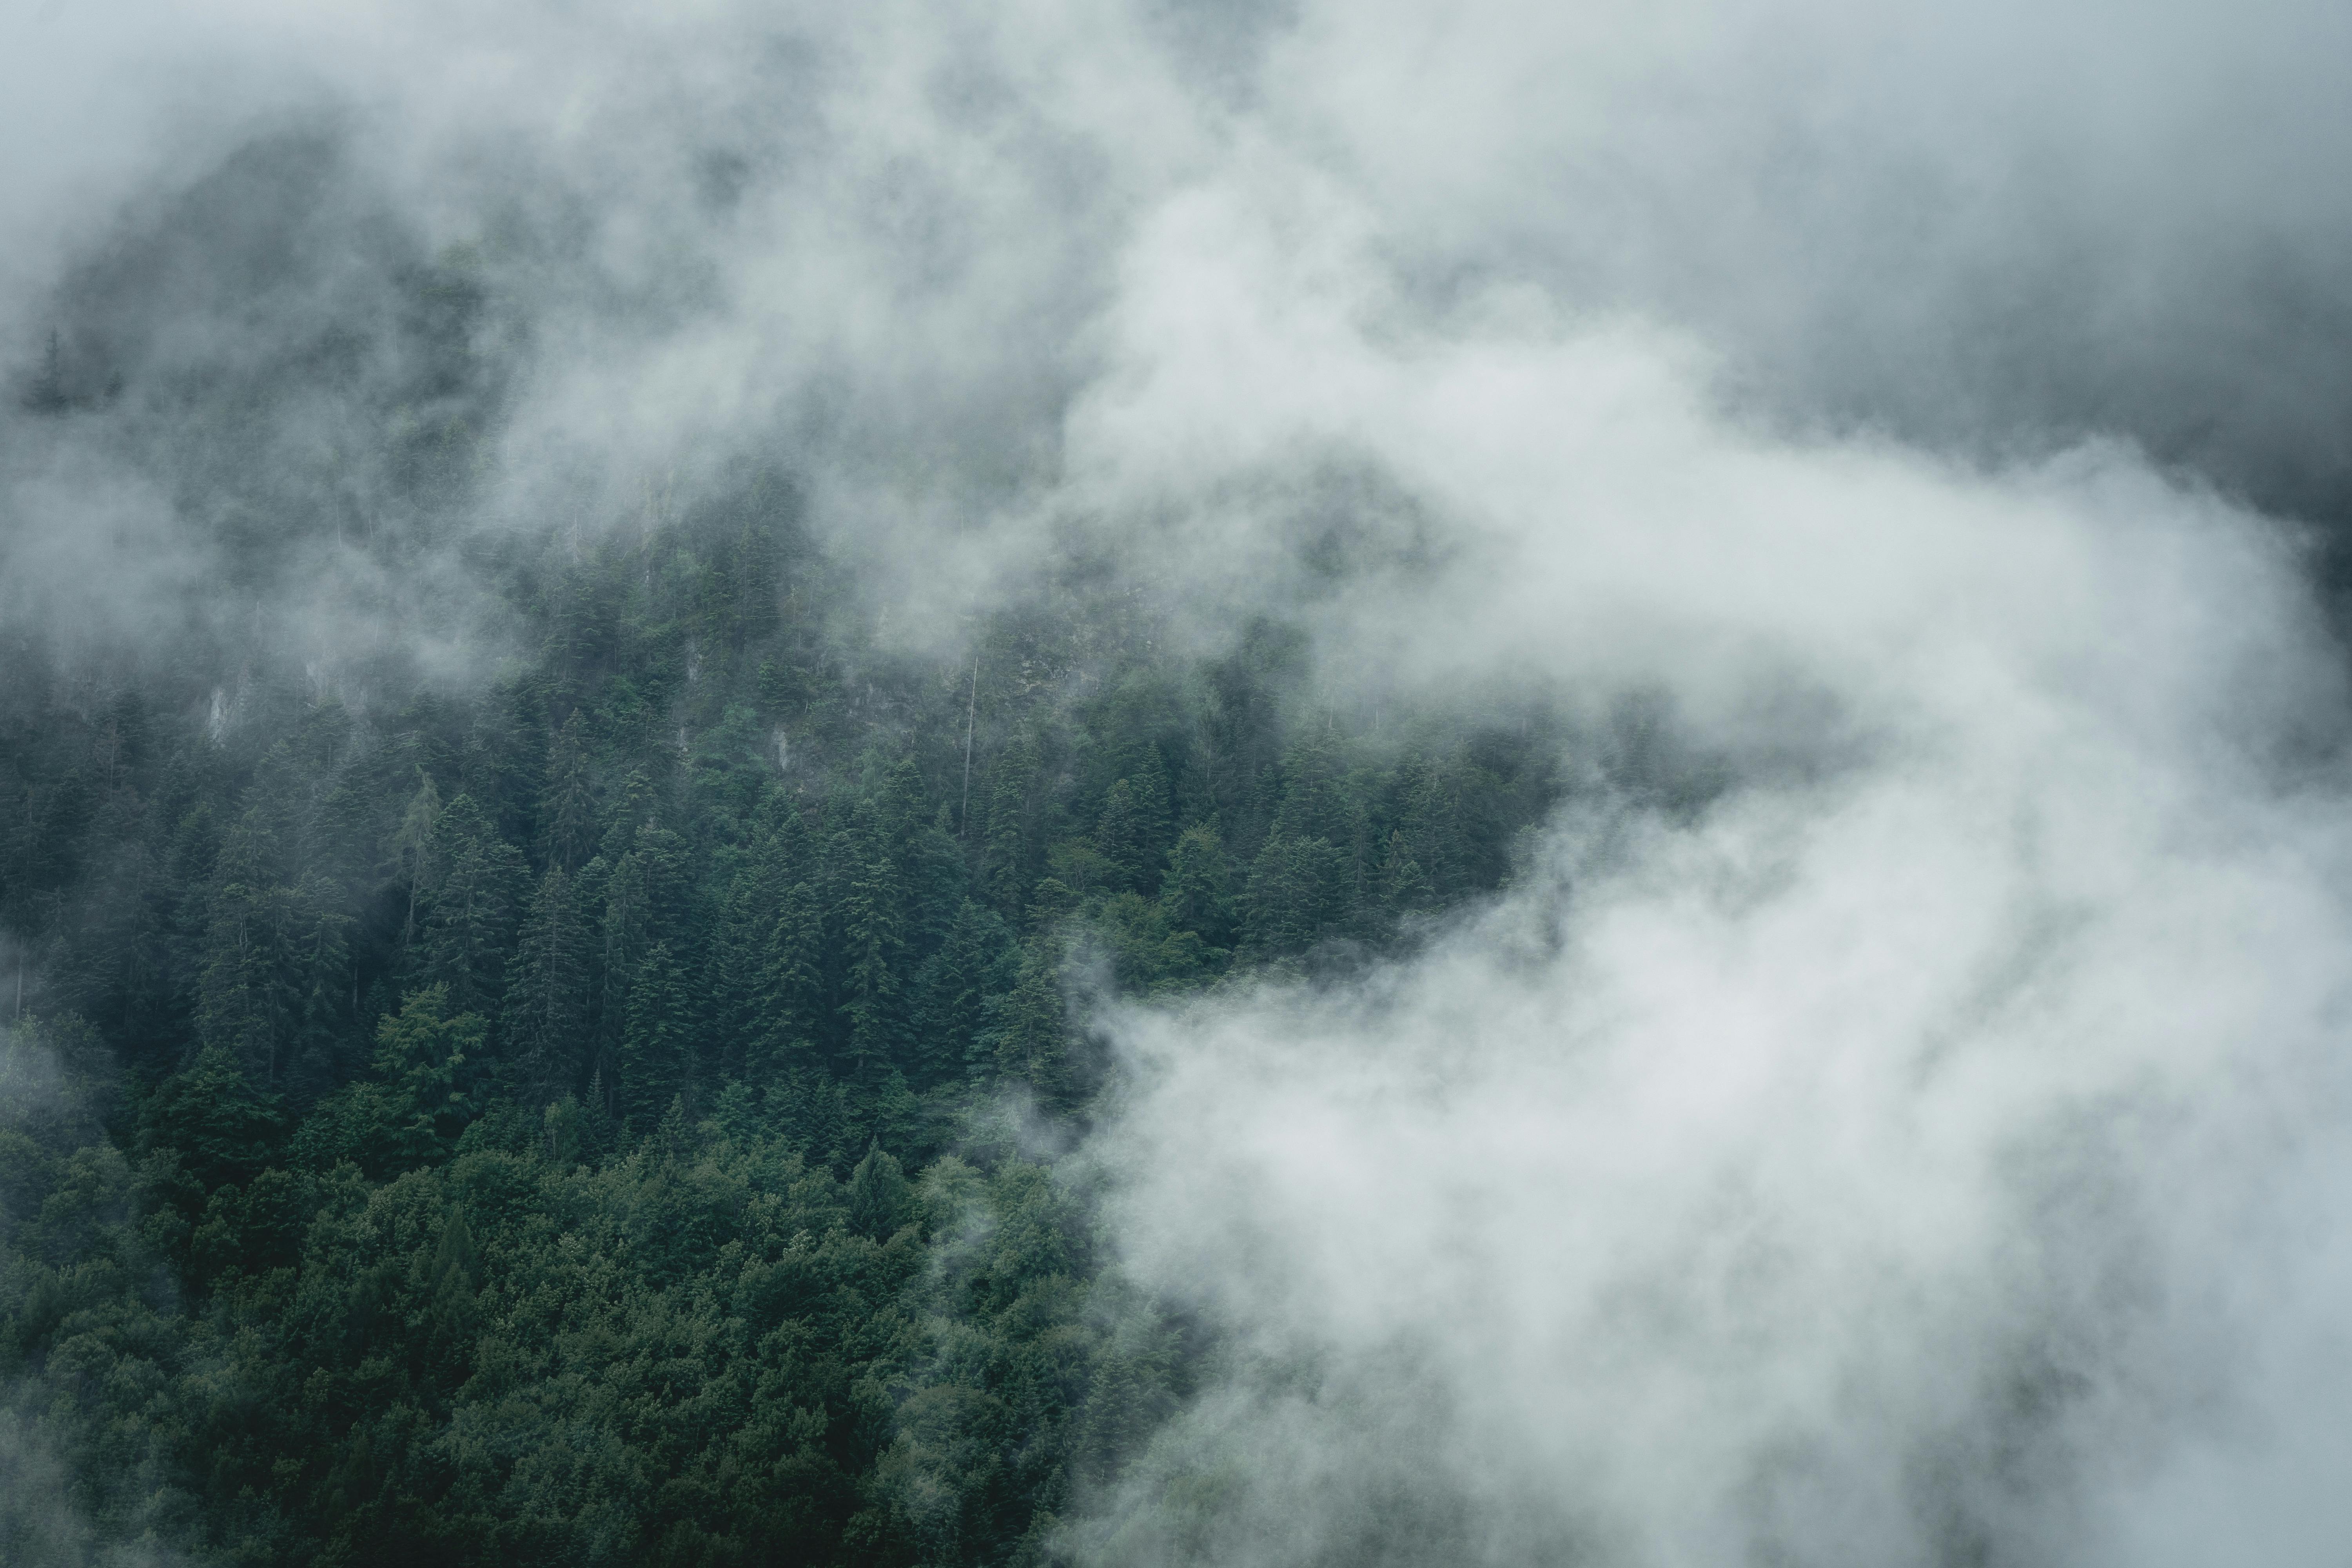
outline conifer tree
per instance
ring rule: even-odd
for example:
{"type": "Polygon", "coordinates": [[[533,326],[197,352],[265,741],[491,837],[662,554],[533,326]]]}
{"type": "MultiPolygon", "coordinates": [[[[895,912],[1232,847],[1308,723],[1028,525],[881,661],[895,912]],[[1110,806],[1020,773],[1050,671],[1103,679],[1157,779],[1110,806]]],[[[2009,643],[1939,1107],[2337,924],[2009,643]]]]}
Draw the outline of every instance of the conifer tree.
{"type": "Polygon", "coordinates": [[[1009,988],[1017,969],[1017,950],[1009,928],[993,911],[966,899],[940,947],[922,966],[918,983],[916,1079],[925,1089],[956,1077],[978,1078],[985,1065],[977,1045],[984,1026],[986,999],[1009,988]]]}
{"type": "Polygon", "coordinates": [[[651,1131],[663,1111],[688,1083],[693,1029],[693,1005],[685,973],[666,941],[656,940],[642,956],[629,997],[619,1050],[619,1112],[635,1135],[651,1131]]]}
{"type": "Polygon", "coordinates": [[[461,1012],[494,1013],[503,991],[506,957],[520,918],[528,875],[521,855],[500,837],[469,795],[460,794],[439,814],[432,837],[427,897],[419,930],[414,971],[422,982],[446,985],[453,1007],[461,1012]]]}
{"type": "Polygon", "coordinates": [[[713,927],[710,951],[705,969],[706,1006],[710,1026],[707,1051],[725,1077],[741,1077],[758,1057],[756,1043],[761,1031],[761,984],[768,943],[766,927],[773,921],[774,900],[762,899],[761,879],[754,867],[737,873],[721,901],[713,927]]]}
{"type": "Polygon", "coordinates": [[[756,1031],[750,1045],[754,1057],[749,1069],[756,1075],[774,1073],[814,1050],[824,1013],[824,926],[814,886],[803,880],[787,888],[767,925],[756,1003],[756,1031]]]}
{"type": "Polygon", "coordinates": [[[1111,891],[1133,891],[1145,885],[1147,851],[1146,836],[1133,786],[1123,777],[1114,783],[1105,795],[1095,835],[1095,847],[1108,869],[1108,886],[1111,891]]]}
{"type": "Polygon", "coordinates": [[[606,886],[604,925],[604,1016],[607,1028],[617,1030],[625,1026],[638,966],[655,942],[668,942],[677,963],[698,951],[692,927],[686,846],[677,833],[648,822],[635,829],[628,848],[613,866],[606,886]]]}
{"type": "Polygon", "coordinates": [[[548,860],[568,870],[575,869],[593,848],[595,838],[593,774],[579,710],[574,709],[557,731],[550,746],[540,819],[545,825],[548,860]]]}
{"type": "Polygon", "coordinates": [[[480,1078],[480,1058],[488,1029],[478,1015],[451,1012],[446,986],[436,984],[407,995],[399,1012],[379,1021],[373,1065],[388,1093],[392,1124],[384,1135],[400,1164],[415,1163],[439,1157],[453,1144],[474,1111],[471,1086],[480,1078]]]}
{"type": "Polygon", "coordinates": [[[1394,830],[1388,836],[1379,873],[1381,905],[1393,916],[1426,910],[1433,903],[1433,889],[1402,830],[1394,830]]]}
{"type": "Polygon", "coordinates": [[[1139,839],[1142,849],[1142,872],[1136,884],[1136,890],[1149,893],[1155,884],[1157,873],[1173,837],[1173,796],[1168,771],[1159,745],[1149,742],[1143,746],[1137,765],[1128,775],[1132,792],[1139,839]]]}
{"type": "Polygon", "coordinates": [[[1244,939],[1249,950],[1269,955],[1294,954],[1309,947],[1322,930],[1346,915],[1352,879],[1346,857],[1322,837],[1297,838],[1271,834],[1254,862],[1243,897],[1244,939]]]}
{"type": "Polygon", "coordinates": [[[998,1074],[1006,1080],[1025,1084],[1045,1107],[1066,1109],[1076,1093],[1069,1064],[1070,1042],[1066,1004],[1061,981],[1059,956],[1048,940],[1032,942],[1024,954],[1013,989],[989,1004],[989,1040],[998,1074]]]}
{"type": "Polygon", "coordinates": [[[1024,727],[994,764],[988,805],[986,836],[979,880],[987,899],[1007,919],[1019,919],[1025,908],[1033,882],[1030,855],[1030,794],[1042,763],[1034,736],[1024,727]]]}
{"type": "Polygon", "coordinates": [[[505,998],[503,1034],[517,1080],[541,1093],[575,1085],[590,1042],[593,950],[592,928],[575,896],[574,881],[558,862],[549,866],[521,927],[505,998]]]}
{"type": "Polygon", "coordinates": [[[905,1012],[902,973],[906,957],[905,884],[892,839],[898,816],[887,800],[879,805],[861,801],[850,835],[848,877],[841,910],[845,960],[841,1012],[847,1025],[846,1058],[853,1077],[870,1082],[898,1060],[905,1037],[905,1012]]]}
{"type": "Polygon", "coordinates": [[[1231,945],[1233,914],[1227,858],[1213,825],[1195,824],[1181,834],[1169,858],[1169,867],[1160,884],[1160,905],[1171,927],[1194,931],[1213,948],[1231,945]]]}
{"type": "Polygon", "coordinates": [[[871,1145],[852,1173],[847,1197],[851,1228],[874,1239],[886,1239],[914,1216],[913,1194],[899,1161],[877,1143],[871,1145]]]}
{"type": "Polygon", "coordinates": [[[256,1088],[226,1045],[206,1046],[187,1068],[163,1080],[140,1108],[140,1142],[147,1149],[168,1148],[176,1152],[179,1164],[205,1193],[226,1182],[247,1180],[265,1166],[285,1125],[281,1101],[256,1088]]]}
{"type": "Polygon", "coordinates": [[[276,1086],[285,1067],[299,1053],[331,1051],[348,977],[347,933],[350,921],[323,881],[312,877],[295,888],[273,885],[268,827],[257,810],[248,810],[219,858],[218,882],[207,904],[195,1021],[205,1042],[227,1047],[261,1082],[276,1086]]]}
{"type": "Polygon", "coordinates": [[[419,907],[433,881],[435,830],[441,807],[439,793],[433,778],[419,769],[419,786],[409,800],[390,842],[395,866],[406,887],[406,905],[401,938],[404,950],[414,941],[419,907]]]}
{"type": "Polygon", "coordinates": [[[428,1272],[425,1352],[444,1378],[462,1379],[467,1369],[479,1321],[475,1302],[482,1277],[478,1252],[461,1205],[450,1204],[428,1272]]]}

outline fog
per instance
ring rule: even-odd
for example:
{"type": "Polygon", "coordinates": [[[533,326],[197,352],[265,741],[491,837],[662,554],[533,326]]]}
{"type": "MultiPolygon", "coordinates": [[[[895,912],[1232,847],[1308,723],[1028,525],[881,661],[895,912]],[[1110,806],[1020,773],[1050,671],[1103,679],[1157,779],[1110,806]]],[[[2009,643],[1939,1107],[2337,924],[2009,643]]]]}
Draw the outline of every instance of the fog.
{"type": "Polygon", "coordinates": [[[1099,1562],[2321,1563],[2342,1539],[2352,1145],[2337,1046],[2352,948],[2343,667],[2330,582],[2352,502],[2352,206],[2341,7],[1664,5],[1077,7],[271,7],[21,12],[0,30],[0,339],[25,395],[5,417],[0,606],[11,630],[94,660],[187,659],[201,687],[266,646],[339,679],[478,679],[502,650],[483,564],[502,537],[633,527],[763,462],[790,471],[814,530],[857,566],[888,637],[937,653],[1064,552],[1097,552],[1210,642],[1270,608],[1310,626],[1325,688],[1443,706],[1495,689],[1545,696],[1591,722],[1643,704],[1695,772],[1571,755],[1582,784],[1504,894],[1370,975],[1101,1016],[1122,1076],[1083,1150],[1124,1266],[1215,1345],[1207,1384],[1063,1544],[1099,1562]],[[493,444],[431,458],[472,482],[442,489],[401,467],[440,399],[498,409],[493,444]],[[253,387],[230,426],[204,424],[186,388],[253,387]]]}
{"type": "Polygon", "coordinates": [[[1417,360],[1391,386],[1377,367],[1299,366],[1298,380],[1379,389],[1353,406],[1417,490],[1493,523],[1492,568],[1458,567],[1430,587],[1449,630],[1429,634],[1390,598],[1382,653],[1453,674],[1475,658],[1664,690],[1683,729],[1729,756],[1738,784],[1695,810],[1601,784],[1531,852],[1514,889],[1415,962],[1339,992],[1279,991],[1117,1021],[1136,1074],[1097,1151],[1116,1180],[1118,1226],[1139,1279],[1232,1332],[1228,1381],[1178,1423],[1094,1541],[1102,1561],[2108,1562],[2323,1559],[2341,1534],[2340,1504],[2313,1455],[2336,1447],[2347,1160],[2340,1027],[2347,837],[2332,770],[2305,760],[2336,683],[2292,560],[2260,526],[2103,452],[1975,480],[1883,450],[1764,447],[1706,419],[1612,342],[1417,360]],[[1605,442],[1553,424],[1581,403],[1605,442]]]}

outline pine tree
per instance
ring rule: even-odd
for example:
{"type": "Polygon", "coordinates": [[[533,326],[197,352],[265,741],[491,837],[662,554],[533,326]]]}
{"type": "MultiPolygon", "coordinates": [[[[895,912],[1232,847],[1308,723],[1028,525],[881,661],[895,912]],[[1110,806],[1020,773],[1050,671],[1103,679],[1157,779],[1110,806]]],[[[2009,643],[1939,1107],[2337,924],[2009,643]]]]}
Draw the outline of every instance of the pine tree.
{"type": "Polygon", "coordinates": [[[258,1092],[226,1046],[215,1044],[205,1047],[186,1068],[164,1079],[141,1107],[139,1123],[142,1146],[176,1150],[181,1166],[205,1193],[226,1182],[246,1182],[266,1165],[285,1123],[278,1097],[258,1092]]]}
{"type": "Polygon", "coordinates": [[[590,1044],[593,939],[590,924],[575,895],[574,883],[560,863],[549,866],[521,928],[506,994],[502,1032],[515,1078],[535,1092],[545,1093],[576,1085],[590,1044]]]}
{"type": "Polygon", "coordinates": [[[617,1093],[621,1115],[634,1134],[650,1131],[672,1100],[687,1086],[692,1037],[692,1002],[683,967],[673,958],[668,942],[656,939],[643,955],[630,994],[620,1047],[617,1093]]]}
{"type": "Polygon", "coordinates": [[[824,1014],[824,930],[814,888],[803,880],[787,889],[768,922],[759,979],[750,1072],[755,1076],[774,1074],[814,1052],[824,1014]]]}
{"type": "Polygon", "coordinates": [[[1106,794],[1095,836],[1095,847],[1108,868],[1107,884],[1110,891],[1133,891],[1145,885],[1147,851],[1144,832],[1132,785],[1123,777],[1113,784],[1106,794]]]}
{"type": "Polygon", "coordinates": [[[1245,946],[1266,955],[1301,952],[1347,913],[1353,879],[1346,855],[1321,837],[1297,838],[1271,835],[1254,862],[1242,901],[1245,946]]]}
{"type": "Polygon", "coordinates": [[[422,982],[447,985],[453,1006],[462,1012],[493,1013],[503,992],[506,958],[520,917],[529,876],[521,854],[501,838],[469,795],[460,794],[440,813],[432,835],[428,891],[417,940],[415,972],[422,982]]]}
{"type": "Polygon", "coordinates": [[[916,1079],[925,1089],[956,1077],[978,1077],[983,1065],[976,1050],[989,995],[1007,990],[1017,973],[1017,952],[1009,928],[991,910],[967,899],[938,951],[922,966],[918,983],[916,1079]]]}
{"type": "Polygon", "coordinates": [[[541,815],[547,835],[548,860],[569,871],[577,868],[593,849],[596,837],[593,774],[579,710],[572,711],[551,742],[541,815]]]}
{"type": "Polygon", "coordinates": [[[479,1015],[451,1012],[446,986],[436,984],[407,995],[399,1012],[379,1021],[373,1065],[391,1098],[393,1122],[387,1139],[399,1163],[418,1163],[445,1153],[474,1113],[473,1083],[480,1077],[479,1060],[488,1030],[479,1015]]]}
{"type": "Polygon", "coordinates": [[[913,1191],[898,1159],[876,1143],[870,1147],[853,1173],[847,1195],[850,1225],[858,1233],[877,1240],[886,1239],[914,1217],[913,1191]]]}
{"type": "Polygon", "coordinates": [[[741,1078],[757,1059],[768,926],[773,920],[773,903],[763,898],[757,867],[738,871],[720,903],[706,971],[706,1002],[711,1027],[704,1047],[722,1077],[741,1078]]]}
{"type": "Polygon", "coordinates": [[[841,910],[845,959],[841,1013],[849,1026],[845,1050],[851,1073],[860,1080],[872,1079],[898,1061],[905,1041],[905,1011],[902,979],[907,943],[904,881],[891,839],[896,823],[887,802],[860,801],[850,837],[848,878],[841,910]]]}
{"type": "Polygon", "coordinates": [[[261,1082],[275,1086],[289,1063],[300,1056],[331,1053],[344,1017],[350,919],[339,908],[331,889],[315,877],[294,888],[275,885],[269,828],[257,808],[248,810],[219,858],[217,883],[208,901],[199,972],[196,1023],[203,1040],[229,1049],[261,1082]]]}
{"type": "Polygon", "coordinates": [[[918,951],[929,952],[943,941],[970,889],[971,880],[963,854],[954,837],[949,807],[943,802],[937,809],[929,825],[915,829],[906,850],[903,867],[907,890],[910,942],[918,951]]]}
{"type": "Polygon", "coordinates": [[[1269,830],[1271,835],[1294,839],[1320,838],[1335,847],[1348,844],[1351,837],[1351,824],[1341,777],[1340,762],[1334,736],[1319,728],[1295,745],[1282,762],[1282,796],[1269,830]]]}
{"type": "Polygon", "coordinates": [[[1034,880],[1030,856],[1031,794],[1042,765],[1035,741],[1024,728],[995,763],[988,804],[986,834],[979,879],[985,897],[1008,920],[1021,919],[1034,880]]]}
{"type": "Polygon", "coordinates": [[[457,1382],[468,1373],[479,1321],[476,1302],[482,1274],[478,1252],[461,1206],[453,1202],[448,1209],[428,1272],[425,1331],[427,1354],[442,1375],[457,1382]]]}
{"type": "Polygon", "coordinates": [[[1171,928],[1195,931],[1213,948],[1231,945],[1233,915],[1228,861],[1213,825],[1197,824],[1181,834],[1169,858],[1169,867],[1160,884],[1160,905],[1171,928]]]}
{"type": "Polygon", "coordinates": [[[637,971],[646,952],[657,942],[667,942],[678,962],[699,951],[691,910],[686,846],[677,834],[648,822],[635,831],[630,847],[612,868],[605,894],[603,1020],[617,1047],[617,1032],[625,1026],[637,971]]]}
{"type": "Polygon", "coordinates": [[[1391,831],[1385,847],[1379,875],[1380,896],[1382,906],[1392,915],[1401,915],[1430,909],[1434,900],[1433,889],[1402,830],[1391,831]]]}
{"type": "Polygon", "coordinates": [[[1136,885],[1136,891],[1150,892],[1174,833],[1173,797],[1167,768],[1158,744],[1145,744],[1137,765],[1128,775],[1132,791],[1139,838],[1143,851],[1142,874],[1136,885]]]}
{"type": "Polygon", "coordinates": [[[1436,898],[1447,898],[1465,890],[1468,869],[1459,821],[1459,787],[1446,768],[1416,752],[1399,768],[1398,784],[1402,799],[1402,830],[1410,858],[1419,865],[1436,898]]]}
{"type": "Polygon", "coordinates": [[[988,1039],[998,1075],[1007,1080],[1027,1085],[1045,1108],[1066,1109],[1074,1098],[1067,1007],[1061,981],[1059,958],[1047,941],[1033,942],[1024,955],[1013,990],[990,1001],[988,1039]]]}
{"type": "Polygon", "coordinates": [[[433,882],[435,831],[441,807],[438,790],[432,778],[419,768],[420,786],[409,800],[391,843],[395,866],[406,885],[407,898],[400,944],[404,950],[414,941],[419,905],[433,882]]]}

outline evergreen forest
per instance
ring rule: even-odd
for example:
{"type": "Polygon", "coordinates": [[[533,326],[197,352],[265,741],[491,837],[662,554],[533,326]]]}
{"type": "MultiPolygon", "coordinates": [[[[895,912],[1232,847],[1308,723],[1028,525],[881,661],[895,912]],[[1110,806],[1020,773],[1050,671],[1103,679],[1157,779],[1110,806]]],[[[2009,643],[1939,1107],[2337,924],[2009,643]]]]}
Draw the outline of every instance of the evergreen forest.
{"type": "MultiPolygon", "coordinates": [[[[1185,1400],[1213,1344],[1178,1314],[1125,1287],[1090,1226],[1091,1179],[1072,1151],[1118,1070],[1087,1020],[1125,1000],[1200,997],[1262,976],[1344,974],[1508,877],[1516,838],[1556,802],[1559,743],[1541,717],[1381,712],[1321,699],[1297,633],[1273,619],[1189,645],[1112,574],[1073,562],[934,654],[893,651],[856,581],[812,534],[789,473],[753,470],[593,534],[554,525],[466,542],[466,571],[494,597],[503,656],[447,679],[392,661],[324,672],[231,631],[184,663],[79,664],[24,626],[0,646],[0,912],[9,1044],[0,1064],[0,1475],[14,1491],[0,1562],[88,1561],[140,1549],[232,1564],[1011,1563],[1050,1560],[1060,1523],[1185,1400]]],[[[400,407],[438,409],[378,452],[386,489],[428,522],[463,500],[484,374],[419,351],[400,407]]],[[[75,390],[72,350],[56,348],[24,399],[32,424],[102,417],[115,391],[75,390]]],[[[446,278],[424,270],[401,326],[429,351],[448,326],[446,278]]],[[[183,481],[228,516],[272,515],[235,472],[183,481]]],[[[166,410],[173,430],[238,403],[208,384],[166,410]]],[[[263,562],[315,520],[246,542],[263,562]]]]}

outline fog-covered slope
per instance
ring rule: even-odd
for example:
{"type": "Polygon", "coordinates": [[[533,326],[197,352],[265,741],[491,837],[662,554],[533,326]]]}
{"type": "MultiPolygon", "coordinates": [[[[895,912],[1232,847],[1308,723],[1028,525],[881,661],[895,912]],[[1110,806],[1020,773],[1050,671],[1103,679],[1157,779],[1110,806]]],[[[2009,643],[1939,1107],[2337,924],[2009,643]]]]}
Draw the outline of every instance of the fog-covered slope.
{"type": "Polygon", "coordinates": [[[8,1118],[0,1145],[0,1543],[29,1560],[2040,1563],[2331,1560],[2347,1235],[2344,530],[2352,521],[2344,17],[2333,7],[1523,6],[932,6],[171,8],[20,15],[0,38],[0,766],[8,1118]]]}

